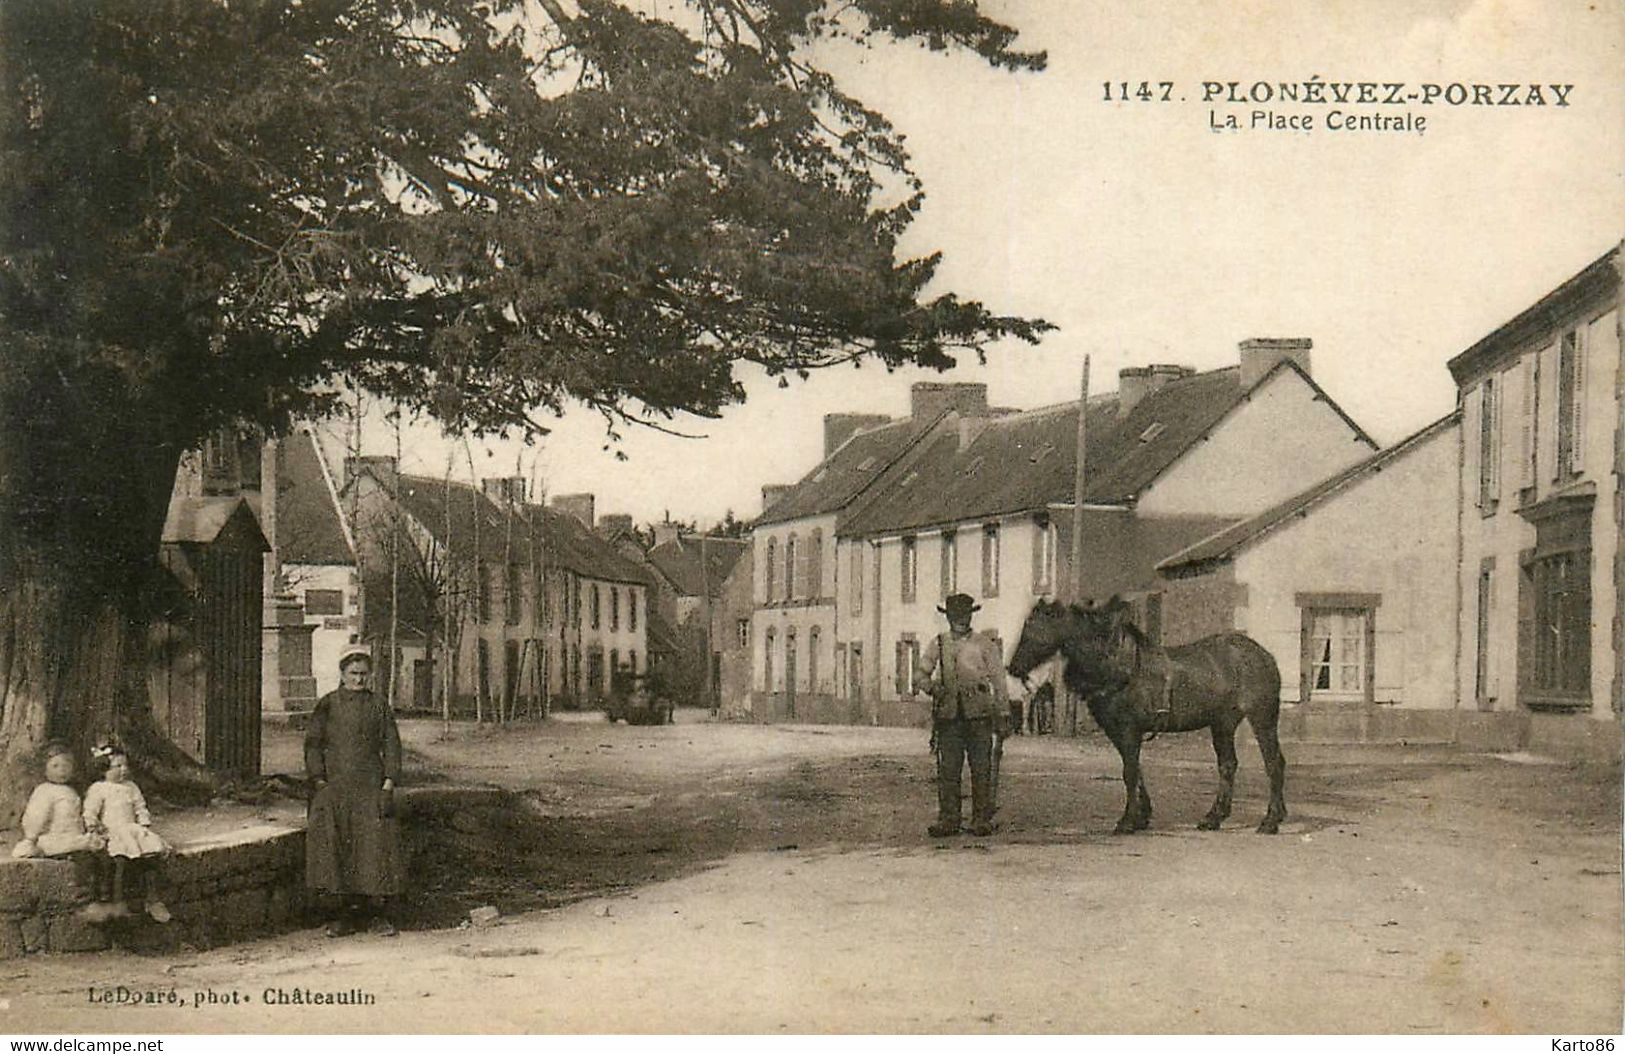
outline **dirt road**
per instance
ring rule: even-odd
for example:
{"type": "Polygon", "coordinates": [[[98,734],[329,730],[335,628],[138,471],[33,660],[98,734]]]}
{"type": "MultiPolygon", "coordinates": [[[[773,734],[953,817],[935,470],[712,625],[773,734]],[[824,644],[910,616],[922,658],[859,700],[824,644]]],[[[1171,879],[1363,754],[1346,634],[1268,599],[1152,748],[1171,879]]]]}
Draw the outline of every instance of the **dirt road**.
{"type": "Polygon", "coordinates": [[[923,733],[891,729],[765,728],[691,723],[652,729],[558,720],[544,727],[440,738],[438,725],[408,723],[405,733],[419,765],[454,781],[498,784],[516,795],[469,805],[448,792],[422,813],[414,873],[422,893],[401,937],[327,940],[313,930],[218,950],[146,957],[121,952],[0,964],[1,1019],[18,1031],[305,1032],[529,1031],[1464,1032],[1617,1033],[1621,1025],[1620,770],[1456,753],[1443,747],[1288,746],[1290,819],[1276,838],[1251,833],[1263,807],[1261,763],[1252,744],[1244,746],[1235,815],[1220,833],[1196,832],[1216,781],[1206,736],[1164,737],[1146,748],[1146,773],[1157,810],[1152,831],[1123,839],[1108,834],[1122,803],[1115,756],[1103,742],[1016,738],[1006,758],[1004,830],[993,839],[928,840],[934,797],[923,733]],[[118,985],[183,1001],[131,1008],[91,1000],[118,985]],[[476,903],[495,903],[505,918],[491,929],[443,928],[476,903]],[[369,997],[366,1005],[297,1005],[273,1001],[303,990],[369,997]]]}

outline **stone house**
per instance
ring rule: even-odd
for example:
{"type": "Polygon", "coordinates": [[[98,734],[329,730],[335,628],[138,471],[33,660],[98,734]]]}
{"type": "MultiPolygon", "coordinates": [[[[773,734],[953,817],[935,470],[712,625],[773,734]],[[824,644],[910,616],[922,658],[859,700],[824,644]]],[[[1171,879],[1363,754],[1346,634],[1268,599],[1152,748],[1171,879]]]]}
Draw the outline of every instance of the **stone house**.
{"type": "Polygon", "coordinates": [[[1620,593],[1624,569],[1625,499],[1620,486],[1625,467],[1625,376],[1621,368],[1620,247],[1616,247],[1448,362],[1458,388],[1464,446],[1460,463],[1459,693],[1464,710],[1513,720],[1536,738],[1552,737],[1573,742],[1606,736],[1617,750],[1622,686],[1620,593]]]}
{"type": "Polygon", "coordinates": [[[643,673],[648,667],[648,580],[644,571],[603,543],[574,513],[527,502],[522,478],[486,479],[479,486],[396,473],[391,459],[369,459],[353,468],[344,496],[356,502],[358,543],[367,557],[370,595],[366,635],[376,654],[387,654],[391,631],[397,643],[397,659],[379,664],[400,678],[396,705],[410,709],[438,710],[449,679],[454,713],[540,714],[555,704],[574,709],[598,705],[612,690],[617,673],[643,673]],[[389,627],[391,546],[401,554],[397,589],[399,618],[389,627]],[[449,638],[455,659],[450,672],[436,666],[449,638]]]}

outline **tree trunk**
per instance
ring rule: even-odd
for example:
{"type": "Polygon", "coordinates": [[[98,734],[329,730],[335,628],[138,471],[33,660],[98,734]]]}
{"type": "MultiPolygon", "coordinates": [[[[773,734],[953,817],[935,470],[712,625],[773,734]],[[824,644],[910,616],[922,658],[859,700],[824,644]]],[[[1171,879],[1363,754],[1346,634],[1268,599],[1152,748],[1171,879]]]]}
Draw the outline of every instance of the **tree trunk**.
{"type": "Polygon", "coordinates": [[[167,659],[149,652],[146,620],[121,609],[120,603],[50,566],[34,566],[0,592],[0,797],[0,825],[13,826],[30,790],[41,778],[40,750],[47,742],[62,741],[76,748],[82,771],[90,745],[110,737],[125,746],[148,793],[170,800],[206,800],[216,787],[215,778],[165,737],[154,720],[147,692],[149,664],[167,659]]]}
{"type": "Polygon", "coordinates": [[[58,740],[76,748],[83,774],[89,747],[102,738],[115,737],[126,749],[146,792],[169,800],[192,801],[207,797],[218,785],[214,777],[162,735],[154,719],[146,687],[150,663],[167,660],[149,644],[149,626],[174,603],[176,586],[158,563],[162,529],[180,452],[154,442],[140,420],[122,421],[116,411],[76,416],[44,399],[42,405],[0,429],[0,826],[14,826],[30,788],[42,779],[41,747],[58,740]]]}

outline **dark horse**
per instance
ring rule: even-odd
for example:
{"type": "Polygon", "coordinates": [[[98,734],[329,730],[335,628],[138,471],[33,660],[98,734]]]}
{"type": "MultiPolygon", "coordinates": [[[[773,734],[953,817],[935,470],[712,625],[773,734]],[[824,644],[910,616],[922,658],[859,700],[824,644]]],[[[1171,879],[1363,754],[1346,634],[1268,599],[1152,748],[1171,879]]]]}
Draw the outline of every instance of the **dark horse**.
{"type": "Polygon", "coordinates": [[[1283,793],[1285,762],[1278,740],[1280,675],[1272,655],[1254,640],[1239,633],[1219,634],[1166,650],[1153,646],[1131,620],[1129,604],[1116,597],[1096,607],[1040,601],[1027,618],[1007,671],[1022,680],[1058,651],[1065,659],[1063,679],[1086,703],[1090,712],[1122,756],[1126,803],[1115,833],[1128,833],[1148,827],[1152,809],[1138,760],[1143,740],[1160,733],[1210,728],[1220,776],[1220,792],[1199,828],[1216,830],[1230,813],[1236,768],[1235,731],[1244,718],[1251,722],[1270,781],[1270,803],[1257,831],[1273,835],[1287,815],[1283,793]]]}

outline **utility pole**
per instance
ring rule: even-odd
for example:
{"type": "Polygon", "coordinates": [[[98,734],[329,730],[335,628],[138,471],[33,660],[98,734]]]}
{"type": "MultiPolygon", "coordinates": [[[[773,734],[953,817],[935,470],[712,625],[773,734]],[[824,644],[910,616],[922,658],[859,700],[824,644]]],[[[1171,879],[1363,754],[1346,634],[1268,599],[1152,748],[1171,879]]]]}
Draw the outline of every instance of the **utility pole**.
{"type": "MultiPolygon", "coordinates": [[[[1078,407],[1076,441],[1076,459],[1073,500],[1072,540],[1067,581],[1066,600],[1075,603],[1082,601],[1084,593],[1083,577],[1085,502],[1087,486],[1086,460],[1087,452],[1087,417],[1090,383],[1090,357],[1086,354],[1083,359],[1080,397],[1078,407]]],[[[1066,694],[1066,722],[1068,735],[1076,735],[1078,723],[1078,701],[1068,689],[1066,694]]]]}
{"type": "Polygon", "coordinates": [[[399,571],[401,538],[400,523],[401,514],[399,478],[401,467],[402,449],[400,411],[398,406],[394,414],[395,468],[391,482],[392,527],[391,548],[391,573],[390,586],[391,594],[388,667],[389,671],[388,702],[389,707],[393,712],[397,699],[397,685],[399,674],[398,628],[399,624],[399,571]]]}
{"type": "Polygon", "coordinates": [[[476,727],[483,724],[489,681],[488,644],[486,648],[487,661],[480,662],[483,624],[490,612],[485,610],[487,601],[486,576],[489,570],[485,565],[481,541],[482,499],[478,473],[475,467],[468,438],[464,435],[462,444],[472,481],[471,489],[473,528],[474,607],[476,680],[475,691],[476,713],[476,727]]]}
{"type": "MultiPolygon", "coordinates": [[[[357,631],[354,635],[356,643],[361,643],[365,632],[367,608],[366,601],[365,546],[358,543],[356,547],[356,587],[357,631]]],[[[357,390],[351,417],[347,442],[348,464],[359,470],[362,447],[362,436],[363,394],[357,390]]],[[[361,535],[358,513],[359,485],[350,487],[349,517],[353,537],[359,539],[361,535]]],[[[346,479],[348,485],[352,480],[346,479]]]]}
{"type": "Polygon", "coordinates": [[[444,529],[443,564],[439,577],[441,593],[440,602],[442,633],[442,683],[442,704],[443,738],[450,739],[451,707],[456,684],[455,671],[460,643],[460,624],[454,637],[454,619],[461,620],[461,610],[455,601],[457,587],[453,544],[451,504],[452,490],[453,450],[448,444],[443,496],[444,529]]]}
{"type": "Polygon", "coordinates": [[[712,624],[713,613],[705,533],[699,533],[699,558],[701,567],[702,587],[705,620],[704,651],[703,662],[705,695],[708,709],[712,712],[713,717],[718,716],[720,708],[712,673],[712,661],[713,647],[712,624]]]}

